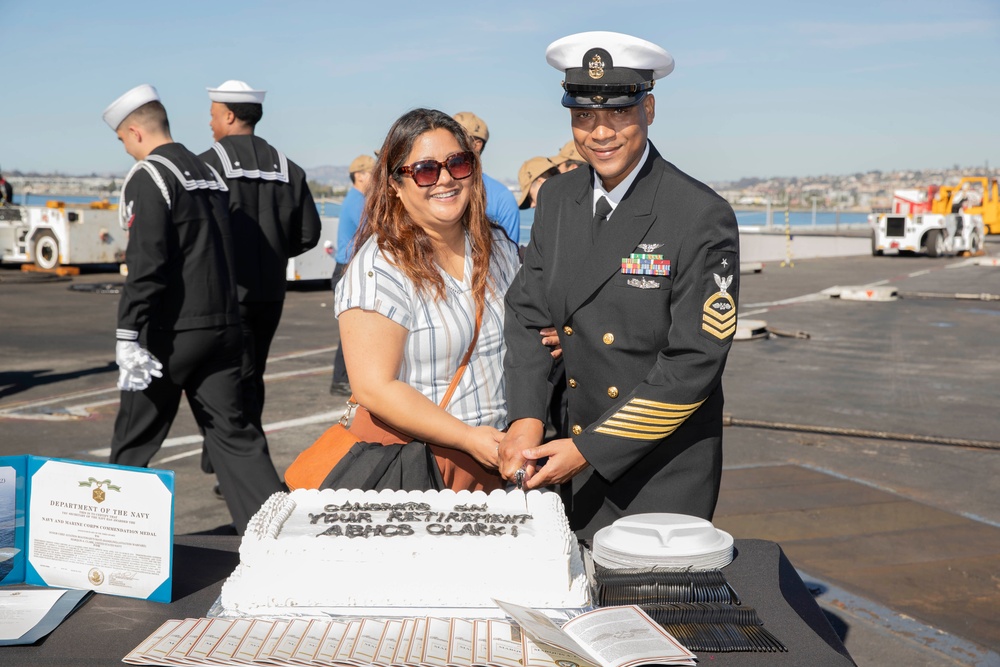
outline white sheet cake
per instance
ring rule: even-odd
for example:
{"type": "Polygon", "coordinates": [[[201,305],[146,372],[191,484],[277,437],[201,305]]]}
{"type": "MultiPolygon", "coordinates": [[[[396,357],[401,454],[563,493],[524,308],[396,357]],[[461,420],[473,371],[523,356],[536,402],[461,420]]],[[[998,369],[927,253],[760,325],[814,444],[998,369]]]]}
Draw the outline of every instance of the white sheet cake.
{"type": "Polygon", "coordinates": [[[274,494],[251,519],[240,548],[241,563],[222,588],[221,605],[225,613],[256,615],[280,613],[294,607],[297,613],[343,612],[347,608],[443,608],[494,607],[493,598],[537,608],[563,609],[588,606],[589,598],[579,550],[557,493],[547,492],[419,492],[338,490],[304,490],[274,494]]]}

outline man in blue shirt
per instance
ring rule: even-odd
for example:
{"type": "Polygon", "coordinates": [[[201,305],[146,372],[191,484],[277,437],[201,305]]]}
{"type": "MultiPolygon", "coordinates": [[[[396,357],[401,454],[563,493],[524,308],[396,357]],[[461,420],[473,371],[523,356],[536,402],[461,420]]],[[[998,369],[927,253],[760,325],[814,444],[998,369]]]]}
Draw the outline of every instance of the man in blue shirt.
{"type": "MultiPolygon", "coordinates": [[[[331,288],[335,289],[354,252],[354,239],[361,223],[361,219],[365,204],[365,193],[372,176],[375,163],[373,156],[363,154],[354,159],[348,168],[352,184],[341,206],[337,237],[337,245],[335,257],[336,265],[331,281],[331,288]]],[[[342,349],[339,345],[335,357],[332,382],[330,389],[331,394],[350,394],[351,392],[342,349]]]]}
{"type": "MultiPolygon", "coordinates": [[[[508,236],[515,244],[519,246],[520,232],[520,220],[518,206],[510,189],[498,181],[488,176],[483,172],[483,178],[486,194],[486,213],[488,218],[504,229],[508,236]]],[[[489,138],[489,131],[484,121],[471,112],[459,112],[452,117],[462,125],[473,138],[476,152],[481,155],[489,138]]]]}

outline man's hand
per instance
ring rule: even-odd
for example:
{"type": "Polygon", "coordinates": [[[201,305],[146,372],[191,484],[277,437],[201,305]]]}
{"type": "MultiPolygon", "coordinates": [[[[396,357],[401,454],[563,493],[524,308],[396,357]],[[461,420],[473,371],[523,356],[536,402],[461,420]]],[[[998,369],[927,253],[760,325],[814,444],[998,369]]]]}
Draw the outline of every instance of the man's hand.
{"type": "Polygon", "coordinates": [[[534,474],[529,474],[525,483],[525,489],[535,489],[551,485],[567,482],[589,466],[588,462],[579,451],[571,438],[550,441],[543,445],[524,450],[520,453],[529,462],[529,467],[535,462],[547,458],[543,466],[534,469],[534,474]]]}
{"type": "Polygon", "coordinates": [[[533,462],[526,459],[521,455],[522,451],[536,447],[541,444],[544,433],[544,423],[536,419],[526,418],[515,421],[508,429],[503,439],[497,447],[498,467],[500,473],[506,480],[514,482],[517,471],[525,466],[527,479],[533,472],[533,462]]]}
{"type": "Polygon", "coordinates": [[[140,391],[147,388],[153,377],[162,377],[162,363],[135,341],[117,341],[116,348],[116,362],[120,369],[118,384],[119,389],[126,391],[140,391]]]}
{"type": "Polygon", "coordinates": [[[551,348],[550,354],[553,359],[561,358],[562,352],[561,344],[555,327],[546,327],[539,330],[541,337],[542,344],[551,348]]]}

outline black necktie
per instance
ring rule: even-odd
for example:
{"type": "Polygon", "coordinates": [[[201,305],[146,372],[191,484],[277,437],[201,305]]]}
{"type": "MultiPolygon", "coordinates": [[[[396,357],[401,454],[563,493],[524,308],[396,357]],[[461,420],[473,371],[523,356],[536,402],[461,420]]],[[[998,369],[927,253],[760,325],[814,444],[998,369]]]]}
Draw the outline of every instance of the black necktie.
{"type": "Polygon", "coordinates": [[[596,242],[601,230],[602,224],[606,221],[609,214],[613,209],[606,197],[602,196],[596,203],[592,229],[592,237],[594,242],[596,242]]]}

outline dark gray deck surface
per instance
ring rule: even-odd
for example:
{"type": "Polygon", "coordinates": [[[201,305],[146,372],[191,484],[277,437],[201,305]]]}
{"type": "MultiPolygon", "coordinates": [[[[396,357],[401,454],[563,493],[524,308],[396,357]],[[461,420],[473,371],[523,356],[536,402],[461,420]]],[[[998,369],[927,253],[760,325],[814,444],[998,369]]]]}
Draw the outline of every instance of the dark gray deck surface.
{"type": "MultiPolygon", "coordinates": [[[[778,540],[798,570],[829,587],[820,600],[859,664],[999,664],[1000,656],[1000,457],[1000,420],[998,416],[1000,301],[949,298],[956,293],[1000,295],[1000,268],[979,266],[964,258],[858,257],[796,261],[791,269],[768,263],[762,273],[743,275],[740,314],[781,332],[808,332],[809,339],[779,338],[735,343],[725,377],[726,411],[737,423],[753,420],[782,430],[736,426],[726,429],[726,468],[716,524],[738,537],[778,540]],[[862,302],[814,297],[827,287],[891,283],[907,297],[893,302],[862,302]],[[926,439],[981,441],[985,448],[926,443],[926,439]],[[890,432],[907,437],[895,441],[858,436],[867,432],[890,432]],[[908,298],[924,292],[938,292],[943,298],[908,298]]],[[[69,282],[22,282],[16,270],[3,268],[0,279],[0,455],[25,453],[102,460],[116,412],[114,333],[117,296],[69,291],[70,285],[121,281],[116,274],[86,272],[69,282]]],[[[291,290],[268,368],[268,400],[264,415],[272,454],[280,472],[338,416],[344,397],[330,397],[328,386],[337,330],[327,289],[291,290]]],[[[210,493],[215,479],[200,472],[196,426],[183,406],[166,445],[153,464],[176,470],[176,532],[207,531],[229,522],[227,508],[210,493]]],[[[990,243],[987,249],[1000,256],[1000,246],[990,243]]]]}

